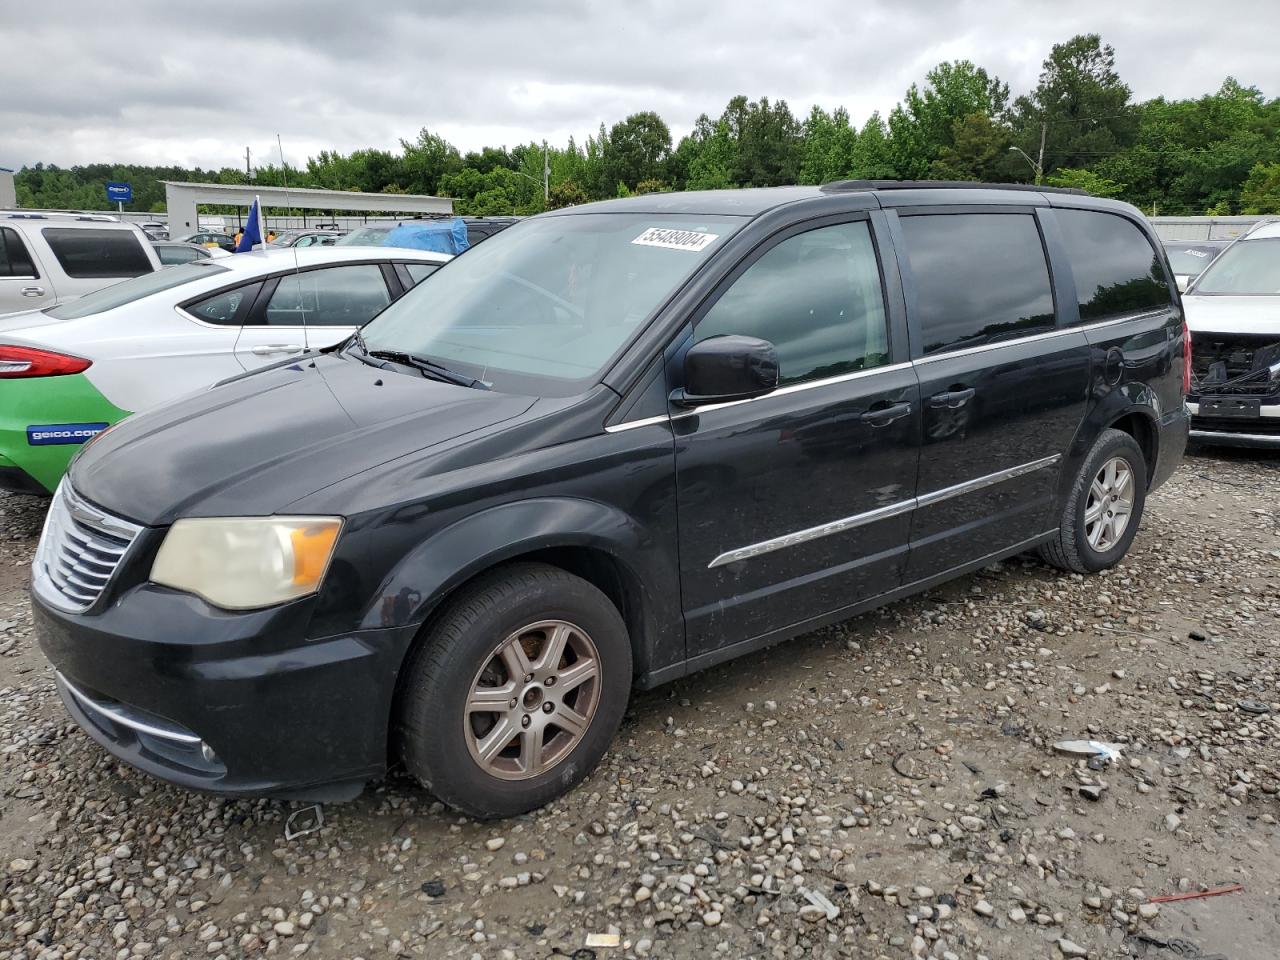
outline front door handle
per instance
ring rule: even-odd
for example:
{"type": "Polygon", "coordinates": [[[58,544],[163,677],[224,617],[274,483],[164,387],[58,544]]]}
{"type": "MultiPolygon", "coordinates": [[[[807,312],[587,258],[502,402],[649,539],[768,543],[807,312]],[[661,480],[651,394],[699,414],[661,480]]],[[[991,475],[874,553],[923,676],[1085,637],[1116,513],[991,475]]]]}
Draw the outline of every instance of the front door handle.
{"type": "Polygon", "coordinates": [[[268,344],[264,345],[253,346],[251,349],[252,354],[261,356],[281,353],[286,354],[299,353],[303,349],[301,345],[293,344],[268,344]]]}
{"type": "Polygon", "coordinates": [[[935,409],[959,409],[969,402],[975,395],[975,388],[962,388],[936,394],[927,399],[929,407],[935,409]]]}
{"type": "Polygon", "coordinates": [[[875,406],[860,415],[860,420],[874,427],[881,427],[886,426],[902,418],[910,415],[912,408],[910,403],[905,401],[882,406],[875,406]]]}
{"type": "Polygon", "coordinates": [[[21,295],[25,297],[32,298],[40,297],[45,295],[45,289],[40,286],[28,286],[21,289],[21,295]]]}

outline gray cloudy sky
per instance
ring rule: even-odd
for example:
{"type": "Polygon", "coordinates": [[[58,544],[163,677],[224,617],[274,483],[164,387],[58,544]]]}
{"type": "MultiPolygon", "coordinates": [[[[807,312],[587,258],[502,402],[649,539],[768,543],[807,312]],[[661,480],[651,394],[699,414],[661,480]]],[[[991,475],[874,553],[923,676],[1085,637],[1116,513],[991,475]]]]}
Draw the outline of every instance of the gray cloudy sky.
{"type": "Polygon", "coordinates": [[[274,158],[277,131],[293,164],[324,148],[393,147],[425,125],[462,149],[587,135],[640,109],[655,109],[680,137],[701,111],[716,115],[733,94],[785,98],[796,113],[844,104],[859,123],[874,110],[885,112],[938,60],[968,57],[1002,77],[1018,95],[1034,84],[1050,45],[1080,32],[1098,32],[1116,48],[1119,72],[1138,98],[1193,96],[1215,89],[1226,74],[1280,97],[1280,0],[860,0],[809,0],[761,3],[754,0],[638,0],[624,4],[573,0],[294,2],[219,0],[198,3],[0,0],[0,166],[120,161],[217,167],[241,164],[246,144],[263,159],[274,158]]]}

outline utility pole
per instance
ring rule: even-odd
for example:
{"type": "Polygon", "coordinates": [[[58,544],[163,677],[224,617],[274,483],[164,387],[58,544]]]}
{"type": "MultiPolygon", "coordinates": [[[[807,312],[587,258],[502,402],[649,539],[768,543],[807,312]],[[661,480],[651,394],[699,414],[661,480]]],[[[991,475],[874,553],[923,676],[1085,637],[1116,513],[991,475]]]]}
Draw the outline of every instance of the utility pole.
{"type": "Polygon", "coordinates": [[[1040,186],[1044,168],[1044,155],[1046,142],[1047,128],[1047,122],[1042,122],[1040,143],[1036,168],[1036,185],[1040,186]]]}
{"type": "Polygon", "coordinates": [[[253,179],[253,173],[251,167],[251,153],[249,147],[246,147],[245,153],[246,173],[247,178],[253,179]]]}
{"type": "Polygon", "coordinates": [[[544,201],[544,207],[549,207],[549,176],[550,172],[549,163],[549,154],[546,140],[544,139],[543,143],[544,151],[544,167],[543,171],[544,201]]]}

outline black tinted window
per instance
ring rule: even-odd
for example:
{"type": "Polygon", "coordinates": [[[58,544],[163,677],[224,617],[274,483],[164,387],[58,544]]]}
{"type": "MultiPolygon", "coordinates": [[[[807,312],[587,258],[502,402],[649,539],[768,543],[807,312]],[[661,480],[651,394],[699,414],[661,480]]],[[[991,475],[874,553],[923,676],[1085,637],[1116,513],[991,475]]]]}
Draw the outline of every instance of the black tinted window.
{"type": "Polygon", "coordinates": [[[165,245],[161,245],[156,247],[160,262],[164,265],[172,265],[186,263],[205,257],[200,251],[193,247],[165,245]]]}
{"type": "Polygon", "coordinates": [[[21,236],[14,229],[0,227],[0,277],[15,277],[34,278],[39,277],[21,236]]]}
{"type": "Polygon", "coordinates": [[[1120,216],[1101,212],[1063,209],[1055,212],[1071,263],[1082,322],[1096,321],[1124,314],[1159,308],[1170,305],[1170,293],[1165,283],[1158,255],[1145,235],[1135,224],[1120,216]]]}
{"type": "Polygon", "coordinates": [[[206,323],[226,325],[241,322],[241,307],[254,298],[261,284],[256,282],[218,293],[185,307],[188,312],[206,323]]]}
{"type": "Polygon", "coordinates": [[[915,307],[925,355],[1004,340],[1052,329],[1056,321],[1047,263],[1035,218],[1028,214],[957,214],[902,217],[901,221],[910,269],[917,293],[915,307]]]}
{"type": "Polygon", "coordinates": [[[41,232],[67,276],[74,278],[109,278],[132,277],[151,272],[153,267],[135,233],[123,230],[55,228],[44,228],[41,232]]]}
{"type": "Polygon", "coordinates": [[[697,341],[721,334],[740,334],[768,340],[777,348],[781,384],[824,378],[888,363],[887,323],[879,271],[868,225],[862,221],[817,229],[788,238],[768,251],[742,274],[698,323],[695,332],[697,341]]]}

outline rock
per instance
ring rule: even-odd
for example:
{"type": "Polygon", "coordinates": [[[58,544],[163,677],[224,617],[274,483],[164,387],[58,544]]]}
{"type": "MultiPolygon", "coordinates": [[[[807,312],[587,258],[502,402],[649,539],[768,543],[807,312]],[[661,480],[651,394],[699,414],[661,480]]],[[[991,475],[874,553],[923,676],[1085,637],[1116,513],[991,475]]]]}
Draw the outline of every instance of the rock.
{"type": "Polygon", "coordinates": [[[994,916],[994,907],[984,899],[980,899],[973,906],[973,911],[979,915],[988,918],[994,916]]]}
{"type": "Polygon", "coordinates": [[[1153,920],[1160,914],[1160,905],[1153,903],[1142,903],[1137,907],[1137,911],[1140,917],[1146,920],[1153,920]]]}
{"type": "Polygon", "coordinates": [[[1165,828],[1170,832],[1174,832],[1178,830],[1182,823],[1181,818],[1174,813],[1170,813],[1165,816],[1164,822],[1165,828]]]}
{"type": "Polygon", "coordinates": [[[9,862],[9,872],[13,874],[21,874],[27,872],[35,865],[35,861],[23,858],[15,858],[9,862]]]}
{"type": "Polygon", "coordinates": [[[1027,918],[1025,911],[1019,907],[1014,907],[1008,911],[1008,917],[1013,923],[1020,924],[1025,922],[1027,918]]]}
{"type": "Polygon", "coordinates": [[[274,924],[273,928],[276,934],[283,937],[290,937],[294,935],[295,931],[295,923],[288,921],[279,921],[274,924]]]}
{"type": "Polygon", "coordinates": [[[497,837],[486,840],[485,846],[489,852],[496,852],[502,849],[506,842],[505,838],[501,837],[497,837]]]}
{"type": "Polygon", "coordinates": [[[1065,938],[1060,938],[1057,942],[1057,947],[1064,957],[1069,958],[1083,958],[1088,956],[1088,950],[1072,941],[1065,938]]]}
{"type": "Polygon", "coordinates": [[[716,927],[720,925],[722,918],[720,912],[715,910],[711,910],[702,914],[702,922],[709,927],[716,927]]]}
{"type": "Polygon", "coordinates": [[[1086,799],[1093,802],[1097,802],[1101,800],[1104,788],[1098,785],[1083,785],[1079,787],[1079,795],[1086,799]]]}

